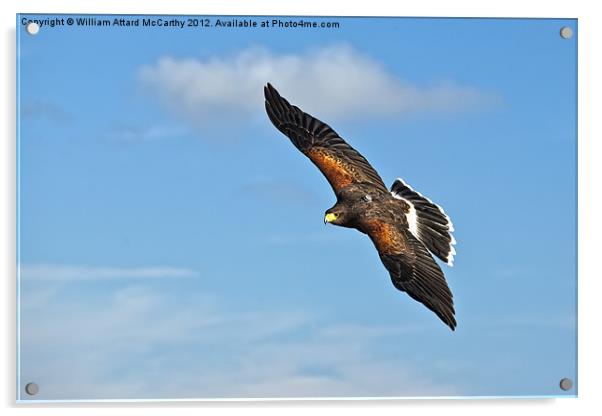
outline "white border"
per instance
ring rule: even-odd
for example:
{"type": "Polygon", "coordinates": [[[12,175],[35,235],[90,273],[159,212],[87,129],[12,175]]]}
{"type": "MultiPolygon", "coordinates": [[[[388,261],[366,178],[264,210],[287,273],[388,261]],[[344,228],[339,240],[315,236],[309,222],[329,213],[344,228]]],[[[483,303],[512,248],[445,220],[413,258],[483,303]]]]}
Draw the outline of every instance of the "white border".
{"type": "Polygon", "coordinates": [[[330,414],[335,409],[350,414],[364,414],[368,411],[380,414],[410,412],[414,415],[444,412],[453,415],[506,414],[514,409],[544,415],[589,414],[602,407],[599,391],[601,338],[599,328],[601,285],[602,277],[598,271],[602,207],[599,190],[602,176],[600,158],[600,79],[602,72],[598,40],[602,39],[600,19],[593,2],[504,0],[495,3],[470,0],[402,2],[390,6],[387,1],[376,0],[354,4],[348,1],[231,1],[227,4],[216,0],[197,2],[174,0],[154,4],[129,0],[88,2],[73,0],[56,0],[52,2],[20,0],[2,2],[3,43],[2,78],[5,95],[1,103],[2,125],[6,128],[2,146],[1,181],[3,237],[0,249],[3,267],[2,332],[2,376],[0,380],[3,407],[8,415],[32,412],[54,415],[81,414],[80,408],[86,408],[86,414],[101,415],[120,409],[122,414],[163,415],[168,407],[170,413],[198,415],[199,411],[215,413],[238,411],[253,414],[280,414],[284,407],[288,413],[306,414],[308,409],[319,414],[330,414]],[[205,14],[350,15],[372,15],[496,17],[544,17],[579,18],[579,262],[579,399],[406,400],[352,401],[302,401],[296,400],[274,401],[187,402],[153,403],[139,401],[135,403],[63,404],[41,404],[15,405],[15,222],[15,46],[15,16],[16,12],[91,13],[205,14]]]}

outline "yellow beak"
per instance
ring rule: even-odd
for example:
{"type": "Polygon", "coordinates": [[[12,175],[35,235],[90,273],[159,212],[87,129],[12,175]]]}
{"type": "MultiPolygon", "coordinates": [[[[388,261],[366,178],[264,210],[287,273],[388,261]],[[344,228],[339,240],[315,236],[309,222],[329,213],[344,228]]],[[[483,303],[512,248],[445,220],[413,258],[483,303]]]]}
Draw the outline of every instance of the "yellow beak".
{"type": "Polygon", "coordinates": [[[334,221],[337,217],[337,215],[333,213],[329,213],[325,215],[324,220],[325,223],[329,223],[334,221]]]}

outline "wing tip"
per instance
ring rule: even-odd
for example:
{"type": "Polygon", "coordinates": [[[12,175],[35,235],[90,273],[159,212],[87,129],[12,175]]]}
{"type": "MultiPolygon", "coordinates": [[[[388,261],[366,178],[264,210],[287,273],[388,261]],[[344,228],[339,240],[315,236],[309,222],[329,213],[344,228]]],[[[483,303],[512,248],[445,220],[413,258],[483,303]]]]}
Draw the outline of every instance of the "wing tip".
{"type": "Polygon", "coordinates": [[[269,96],[273,89],[273,87],[269,82],[264,86],[263,91],[264,89],[264,96],[267,102],[269,100],[269,96]]]}
{"type": "Polygon", "coordinates": [[[268,101],[277,101],[282,99],[281,95],[279,93],[273,86],[270,82],[267,82],[265,86],[264,87],[264,96],[267,102],[268,101]]]}
{"type": "Polygon", "coordinates": [[[281,96],[279,92],[275,89],[271,83],[267,82],[264,88],[264,96],[266,105],[266,109],[269,108],[275,116],[279,119],[286,119],[291,112],[301,111],[296,107],[290,104],[285,98],[281,96]]]}
{"type": "Polygon", "coordinates": [[[454,332],[457,326],[457,322],[455,316],[455,310],[453,302],[453,294],[451,299],[449,300],[449,304],[444,305],[444,307],[437,310],[433,310],[443,323],[449,327],[454,332]]]}
{"type": "Polygon", "coordinates": [[[279,95],[277,91],[268,81],[264,87],[264,97],[267,103],[274,100],[275,96],[279,96],[279,95]]]}
{"type": "Polygon", "coordinates": [[[444,321],[447,326],[453,331],[455,332],[457,325],[457,323],[455,317],[451,317],[453,318],[449,321],[448,322],[444,321]]]}
{"type": "Polygon", "coordinates": [[[285,115],[287,110],[290,106],[286,100],[282,97],[280,95],[276,89],[268,82],[264,87],[265,108],[268,115],[273,124],[279,129],[283,121],[286,117],[285,115]]]}
{"type": "Polygon", "coordinates": [[[444,323],[454,332],[457,326],[457,322],[455,316],[455,309],[453,304],[453,300],[450,299],[450,304],[446,305],[447,307],[435,312],[440,319],[444,323]]]}

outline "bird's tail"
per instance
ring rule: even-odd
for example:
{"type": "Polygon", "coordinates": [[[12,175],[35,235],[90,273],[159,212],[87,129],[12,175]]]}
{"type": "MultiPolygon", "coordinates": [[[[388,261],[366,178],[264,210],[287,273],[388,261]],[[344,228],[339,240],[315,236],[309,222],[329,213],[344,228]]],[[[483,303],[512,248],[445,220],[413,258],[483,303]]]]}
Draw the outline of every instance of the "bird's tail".
{"type": "Polygon", "coordinates": [[[410,212],[406,214],[410,231],[436,256],[451,266],[453,266],[453,257],[456,253],[453,246],[456,242],[452,234],[454,230],[453,225],[450,219],[445,213],[443,209],[413,189],[402,180],[398,178],[393,184],[391,188],[391,193],[395,198],[402,199],[410,205],[410,212]]]}

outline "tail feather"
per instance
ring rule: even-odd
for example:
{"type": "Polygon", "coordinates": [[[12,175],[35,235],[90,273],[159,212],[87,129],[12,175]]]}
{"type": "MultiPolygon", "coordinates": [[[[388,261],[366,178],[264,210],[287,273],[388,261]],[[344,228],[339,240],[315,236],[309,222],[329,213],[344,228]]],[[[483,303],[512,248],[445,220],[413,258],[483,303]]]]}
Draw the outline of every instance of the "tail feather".
{"type": "Polygon", "coordinates": [[[450,219],[445,213],[443,209],[413,189],[402,180],[398,178],[393,184],[391,188],[391,192],[394,197],[406,201],[410,206],[410,212],[407,216],[410,230],[433,254],[449,265],[453,267],[453,258],[456,253],[454,246],[457,242],[451,233],[454,229],[450,219]]]}

